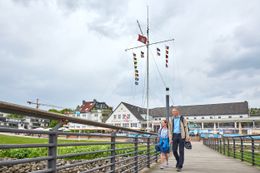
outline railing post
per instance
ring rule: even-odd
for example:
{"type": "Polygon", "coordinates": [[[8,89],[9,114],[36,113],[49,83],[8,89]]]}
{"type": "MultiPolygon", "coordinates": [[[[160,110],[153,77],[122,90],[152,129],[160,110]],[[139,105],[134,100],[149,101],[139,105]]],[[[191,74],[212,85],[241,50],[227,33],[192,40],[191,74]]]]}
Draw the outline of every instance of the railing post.
{"type": "Polygon", "coordinates": [[[65,122],[65,120],[63,120],[59,122],[53,129],[50,130],[54,132],[55,133],[49,134],[49,144],[53,144],[53,146],[49,146],[48,149],[48,156],[50,156],[53,158],[49,160],[48,161],[48,169],[52,169],[52,173],[56,173],[57,172],[56,168],[57,158],[57,140],[58,142],[57,137],[58,139],[57,130],[61,127],[62,127],[65,122]]]}
{"type": "Polygon", "coordinates": [[[211,148],[214,149],[214,142],[215,144],[214,138],[211,138],[211,148]]]}
{"type": "Polygon", "coordinates": [[[213,138],[213,149],[216,150],[216,140],[217,139],[213,138]]]}
{"type": "Polygon", "coordinates": [[[230,145],[229,138],[227,138],[228,142],[228,156],[230,156],[230,145]]]}
{"type": "Polygon", "coordinates": [[[115,148],[115,142],[116,132],[112,132],[111,139],[111,156],[110,163],[112,164],[110,168],[111,170],[111,172],[115,172],[115,157],[116,153],[115,150],[116,146],[115,148]]]}
{"type": "MultiPolygon", "coordinates": [[[[158,153],[155,149],[155,161],[157,164],[158,160],[158,153]]],[[[157,144],[157,138],[155,138],[155,144],[157,144]]]]}
{"type": "Polygon", "coordinates": [[[220,152],[220,140],[221,139],[217,138],[217,151],[220,152]]]}
{"type": "Polygon", "coordinates": [[[251,137],[251,141],[252,145],[251,149],[252,153],[252,165],[255,165],[255,158],[254,145],[254,139],[255,138],[251,137]]]}
{"type": "Polygon", "coordinates": [[[223,138],[223,152],[225,156],[226,154],[226,149],[225,138],[223,136],[222,140],[223,138]]]}
{"type": "Polygon", "coordinates": [[[240,137],[241,143],[241,152],[240,150],[241,154],[241,161],[244,161],[244,152],[243,139],[244,138],[240,137]]]}
{"type": "Polygon", "coordinates": [[[220,137],[219,142],[219,151],[222,155],[222,139],[220,137]]]}
{"type": "Polygon", "coordinates": [[[236,149],[235,142],[235,138],[231,138],[233,139],[233,157],[236,158],[236,149]]]}
{"type": "Polygon", "coordinates": [[[56,164],[57,158],[56,160],[57,156],[57,133],[53,133],[55,134],[49,134],[49,144],[53,144],[53,146],[49,146],[48,149],[48,156],[50,156],[53,158],[49,160],[48,161],[48,169],[52,169],[52,173],[56,173],[56,164]]]}
{"type": "Polygon", "coordinates": [[[150,135],[147,139],[147,167],[150,168],[150,135]]]}
{"type": "Polygon", "coordinates": [[[135,165],[134,163],[135,167],[134,172],[137,173],[138,173],[138,135],[136,135],[134,139],[134,144],[135,148],[134,146],[135,151],[134,155],[135,165]]]}
{"type": "Polygon", "coordinates": [[[217,148],[217,140],[218,139],[214,138],[214,149],[216,152],[217,148]]]}

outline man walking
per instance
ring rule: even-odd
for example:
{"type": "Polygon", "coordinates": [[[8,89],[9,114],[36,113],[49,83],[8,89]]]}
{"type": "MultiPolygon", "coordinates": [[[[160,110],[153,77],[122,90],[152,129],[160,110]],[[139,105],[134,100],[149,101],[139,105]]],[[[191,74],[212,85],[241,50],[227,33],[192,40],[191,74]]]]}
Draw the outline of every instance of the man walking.
{"type": "Polygon", "coordinates": [[[186,119],[181,115],[180,114],[180,110],[179,112],[178,108],[173,108],[171,114],[172,112],[172,119],[171,117],[169,121],[170,139],[172,139],[172,146],[173,154],[176,160],[176,167],[178,172],[181,172],[184,162],[184,145],[185,141],[189,141],[190,139],[188,131],[188,128],[186,119]],[[178,147],[179,149],[179,154],[178,151],[178,147]]]}

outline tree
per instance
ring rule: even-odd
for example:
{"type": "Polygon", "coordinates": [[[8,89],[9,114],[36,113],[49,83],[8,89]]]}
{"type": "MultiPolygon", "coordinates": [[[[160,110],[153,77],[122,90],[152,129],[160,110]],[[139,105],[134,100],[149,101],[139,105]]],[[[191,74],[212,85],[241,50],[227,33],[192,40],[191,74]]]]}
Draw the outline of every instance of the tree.
{"type": "MultiPolygon", "coordinates": [[[[73,113],[73,110],[68,108],[63,109],[61,110],[51,109],[47,110],[50,112],[62,114],[68,114],[73,113]]],[[[49,127],[51,128],[56,126],[59,122],[58,120],[50,120],[50,121],[49,127]]]]}
{"type": "Polygon", "coordinates": [[[24,116],[16,114],[10,114],[6,116],[7,118],[14,119],[20,119],[20,120],[24,118],[24,116]]]}
{"type": "MultiPolygon", "coordinates": [[[[58,120],[50,120],[49,127],[52,128],[54,127],[59,123],[58,120]]],[[[50,109],[47,111],[51,112],[56,113],[62,113],[58,110],[54,109],[50,109]]]]}
{"type": "Polygon", "coordinates": [[[260,115],[260,108],[251,108],[250,111],[250,115],[252,116],[256,115],[260,115]]]}

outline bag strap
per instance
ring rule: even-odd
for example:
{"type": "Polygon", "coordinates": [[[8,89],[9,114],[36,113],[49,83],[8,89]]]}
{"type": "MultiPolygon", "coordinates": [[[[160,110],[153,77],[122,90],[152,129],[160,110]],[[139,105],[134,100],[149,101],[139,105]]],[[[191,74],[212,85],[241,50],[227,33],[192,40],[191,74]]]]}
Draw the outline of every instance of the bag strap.
{"type": "Polygon", "coordinates": [[[180,118],[180,119],[182,123],[184,128],[185,138],[183,139],[186,139],[186,125],[184,123],[184,118],[182,114],[180,118]]]}

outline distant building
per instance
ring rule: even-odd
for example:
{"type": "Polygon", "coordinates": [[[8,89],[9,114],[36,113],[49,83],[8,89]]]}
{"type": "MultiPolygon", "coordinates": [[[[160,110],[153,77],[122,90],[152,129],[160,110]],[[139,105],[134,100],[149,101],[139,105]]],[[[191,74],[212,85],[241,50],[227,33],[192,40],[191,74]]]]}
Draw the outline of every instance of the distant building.
{"type": "MultiPolygon", "coordinates": [[[[112,107],[110,107],[104,102],[98,102],[98,101],[94,99],[93,101],[87,101],[83,100],[82,103],[82,105],[77,107],[77,108],[74,115],[72,115],[72,116],[89,120],[99,122],[105,122],[110,114],[112,113],[112,107]]],[[[95,127],[74,123],[69,123],[69,129],[74,130],[95,129],[95,127]]]]}
{"type": "Polygon", "coordinates": [[[48,127],[50,121],[45,119],[36,118],[32,117],[22,116],[20,118],[16,118],[13,116],[9,114],[5,113],[0,113],[0,126],[3,127],[13,128],[26,129],[34,129],[39,127],[43,127],[44,128],[48,127]]]}
{"type": "MultiPolygon", "coordinates": [[[[225,128],[238,128],[240,120],[248,120],[249,116],[249,111],[248,102],[243,102],[224,103],[214,104],[197,105],[181,106],[174,106],[177,107],[180,111],[182,115],[184,115],[189,122],[197,124],[197,128],[198,127],[202,129],[210,128],[208,129],[225,128]]],[[[157,108],[151,109],[151,113],[153,116],[153,124],[156,128],[154,129],[158,129],[160,125],[160,121],[161,119],[166,117],[165,108],[166,107],[160,107],[162,108],[157,108]]]]}
{"type": "Polygon", "coordinates": [[[145,129],[146,127],[146,109],[134,105],[128,104],[130,103],[121,102],[116,108],[107,120],[106,123],[117,126],[122,127],[137,129],[145,129]]]}
{"type": "Polygon", "coordinates": [[[21,128],[28,129],[33,129],[41,127],[42,128],[48,128],[50,121],[49,119],[44,119],[32,117],[26,117],[22,120],[21,124],[21,128]]]}
{"type": "MultiPolygon", "coordinates": [[[[202,129],[212,129],[212,131],[218,129],[233,130],[233,132],[242,133],[248,133],[241,130],[249,130],[253,128],[260,128],[260,117],[250,117],[249,113],[248,102],[244,102],[223,103],[217,104],[196,105],[184,106],[176,106],[180,109],[181,114],[185,116],[187,120],[197,128],[202,129]]],[[[121,102],[116,108],[106,122],[106,123],[117,126],[133,128],[137,129],[142,130],[146,129],[146,109],[127,103],[121,102]],[[129,117],[127,119],[124,117],[129,117]]],[[[166,118],[166,107],[157,107],[149,110],[149,124],[153,131],[158,131],[161,124],[161,120],[166,118]]]]}

